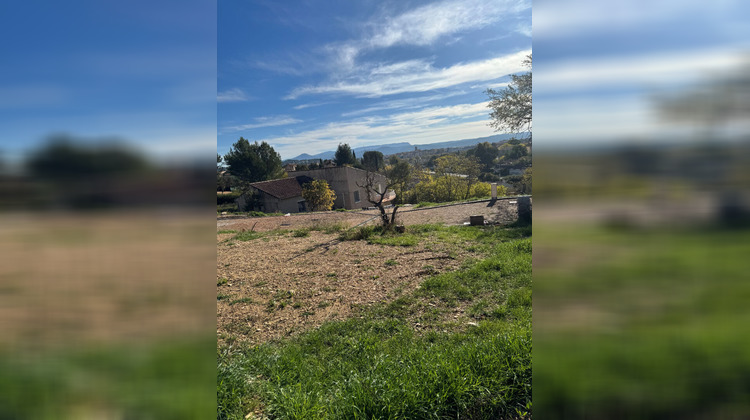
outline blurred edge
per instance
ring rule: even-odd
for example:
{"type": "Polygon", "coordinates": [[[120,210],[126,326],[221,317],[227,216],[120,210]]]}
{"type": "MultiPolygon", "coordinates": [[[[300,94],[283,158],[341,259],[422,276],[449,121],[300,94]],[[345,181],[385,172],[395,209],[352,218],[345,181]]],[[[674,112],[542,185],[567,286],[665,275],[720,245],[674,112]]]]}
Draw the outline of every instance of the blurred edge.
{"type": "Polygon", "coordinates": [[[4,53],[6,65],[0,68],[3,116],[0,131],[0,333],[0,419],[122,419],[126,418],[203,419],[215,416],[216,347],[215,330],[215,210],[213,198],[213,160],[216,106],[216,2],[201,0],[127,3],[91,2],[59,5],[35,1],[2,5],[2,35],[14,41],[4,53]]]}
{"type": "Polygon", "coordinates": [[[535,125],[534,186],[536,210],[534,224],[534,413],[542,419],[737,419],[750,417],[750,340],[745,332],[750,319],[748,278],[750,246],[750,64],[745,40],[709,35],[712,29],[743,35],[747,11],[741,3],[731,1],[710,6],[691,1],[676,7],[639,8],[637,4],[622,2],[607,5],[608,12],[588,1],[535,2],[535,88],[535,125]],[[660,60],[677,51],[692,57],[683,67],[660,60]],[[562,63],[581,63],[563,77],[581,82],[560,86],[562,63]],[[695,30],[701,35],[700,43],[686,33],[695,30]],[[575,38],[582,45],[557,44],[575,38]],[[664,69],[668,64],[674,68],[674,77],[664,69]],[[592,135],[595,126],[606,128],[592,135]]]}

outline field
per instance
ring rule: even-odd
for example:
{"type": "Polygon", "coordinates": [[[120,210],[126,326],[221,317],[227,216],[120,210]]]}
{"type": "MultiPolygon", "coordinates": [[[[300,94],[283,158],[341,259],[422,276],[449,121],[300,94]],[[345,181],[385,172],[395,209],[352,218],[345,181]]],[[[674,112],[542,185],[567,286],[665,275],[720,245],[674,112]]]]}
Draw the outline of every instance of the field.
{"type": "Polygon", "coordinates": [[[531,238],[530,227],[410,225],[404,234],[382,234],[372,226],[349,229],[341,225],[322,225],[261,232],[229,230],[224,225],[218,232],[217,296],[219,349],[218,418],[340,419],[357,418],[531,418],[531,238]]]}

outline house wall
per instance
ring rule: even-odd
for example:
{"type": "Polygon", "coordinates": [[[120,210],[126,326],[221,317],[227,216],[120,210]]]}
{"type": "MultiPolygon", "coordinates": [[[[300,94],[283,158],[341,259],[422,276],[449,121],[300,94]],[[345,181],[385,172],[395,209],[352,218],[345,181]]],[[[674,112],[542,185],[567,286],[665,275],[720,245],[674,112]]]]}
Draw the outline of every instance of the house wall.
{"type": "Polygon", "coordinates": [[[283,213],[295,213],[299,212],[298,202],[304,200],[301,196],[280,200],[274,197],[264,193],[263,192],[260,201],[262,202],[266,213],[280,212],[283,213]]]}
{"type": "Polygon", "coordinates": [[[262,208],[251,209],[247,207],[248,205],[248,201],[246,197],[242,196],[237,199],[237,202],[241,211],[255,210],[260,210],[267,213],[279,212],[286,213],[295,213],[299,212],[299,207],[298,202],[305,200],[301,196],[289,198],[289,199],[280,200],[263,192],[260,192],[259,204],[262,205],[262,208]]]}
{"type": "MultiPolygon", "coordinates": [[[[357,184],[364,185],[366,176],[366,171],[350,167],[333,167],[304,171],[296,171],[294,175],[305,175],[315,179],[323,179],[327,181],[330,187],[336,193],[336,199],[334,203],[334,208],[356,209],[373,206],[367,199],[366,193],[364,188],[360,188],[357,184]],[[354,191],[359,191],[360,201],[355,203],[354,191]]],[[[386,178],[381,175],[377,175],[383,187],[386,185],[386,178]]]]}

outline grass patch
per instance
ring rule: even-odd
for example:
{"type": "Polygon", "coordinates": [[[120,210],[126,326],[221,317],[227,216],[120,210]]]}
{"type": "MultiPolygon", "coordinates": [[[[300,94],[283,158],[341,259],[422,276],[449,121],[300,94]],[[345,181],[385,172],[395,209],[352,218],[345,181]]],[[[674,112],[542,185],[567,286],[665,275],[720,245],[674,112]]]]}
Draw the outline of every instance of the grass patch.
{"type": "MultiPolygon", "coordinates": [[[[358,310],[358,317],[345,321],[331,322],[299,336],[257,346],[227,347],[219,350],[218,388],[219,419],[240,419],[257,408],[271,418],[311,419],[388,418],[436,418],[509,419],[531,418],[531,249],[530,230],[516,229],[512,232],[479,228],[466,231],[431,225],[407,234],[430,236],[437,240],[456,241],[468,237],[479,243],[487,253],[486,258],[471,262],[459,270],[434,276],[425,281],[420,289],[402,295],[394,300],[358,310]],[[463,302],[479,316],[474,326],[446,322],[445,317],[452,312],[446,301],[463,302]],[[510,294],[515,289],[513,309],[496,299],[498,289],[510,294]],[[492,314],[502,303],[507,312],[501,317],[492,314]],[[422,327],[418,331],[413,328],[417,320],[422,327]]],[[[386,265],[399,264],[394,260],[387,260],[386,265]]],[[[314,315],[309,309],[302,316],[314,315]]]]}
{"type": "Polygon", "coordinates": [[[205,419],[214,415],[214,402],[205,396],[212,394],[212,379],[215,375],[216,365],[214,360],[216,336],[205,339],[187,338],[181,339],[171,338],[165,342],[111,345],[58,349],[53,352],[20,352],[0,351],[0,418],[14,419],[132,418],[137,419],[205,419]]]}
{"type": "Polygon", "coordinates": [[[233,305],[241,303],[245,303],[250,304],[255,303],[253,299],[249,297],[245,297],[237,299],[231,301],[231,302],[228,304],[233,305]]]}
{"type": "Polygon", "coordinates": [[[233,234],[238,232],[235,230],[220,230],[216,233],[219,234],[233,234]]]}
{"type": "Polygon", "coordinates": [[[549,262],[540,266],[535,278],[534,298],[544,310],[534,324],[544,328],[537,341],[539,351],[535,353],[535,400],[550,412],[544,418],[562,418],[558,413],[565,413],[572,418],[747,418],[750,414],[750,404],[746,397],[750,391],[750,358],[746,349],[750,348],[750,336],[743,333],[750,320],[747,310],[750,285],[747,281],[747,257],[750,253],[750,230],[724,231],[696,230],[689,231],[651,230],[631,231],[592,227],[562,228],[548,230],[543,255],[549,262]]]}
{"type": "Polygon", "coordinates": [[[228,279],[222,277],[217,280],[217,286],[227,285],[228,279]]]}
{"type": "Polygon", "coordinates": [[[302,229],[298,229],[293,231],[292,234],[293,237],[308,237],[310,233],[310,229],[306,229],[304,228],[302,229]]]}
{"type": "Polygon", "coordinates": [[[387,266],[392,266],[399,265],[398,261],[396,261],[392,259],[389,259],[384,262],[384,264],[387,266]]]}

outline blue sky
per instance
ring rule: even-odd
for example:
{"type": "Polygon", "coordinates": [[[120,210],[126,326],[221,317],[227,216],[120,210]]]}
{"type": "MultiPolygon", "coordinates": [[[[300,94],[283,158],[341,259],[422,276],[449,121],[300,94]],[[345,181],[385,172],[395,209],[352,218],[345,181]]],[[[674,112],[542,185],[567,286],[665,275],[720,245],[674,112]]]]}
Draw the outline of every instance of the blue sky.
{"type": "Polygon", "coordinates": [[[486,136],[495,134],[488,122],[487,95],[483,92],[487,87],[503,88],[508,80],[508,74],[524,71],[522,60],[531,50],[531,2],[526,0],[360,1],[230,1],[218,2],[218,152],[223,155],[240,136],[253,141],[267,141],[285,158],[335,149],[339,143],[348,143],[353,147],[406,141],[417,144],[486,136]]]}
{"type": "MultiPolygon", "coordinates": [[[[536,147],[617,143],[625,141],[653,143],[654,139],[676,141],[689,141],[706,132],[700,121],[667,121],[658,115],[659,98],[693,90],[710,80],[729,76],[746,64],[750,45],[750,3],[740,0],[719,0],[715,1],[679,0],[648,1],[644,0],[536,0],[534,4],[534,134],[536,147]]],[[[748,121],[738,121],[745,128],[739,131],[735,120],[734,133],[749,133],[748,121]]]]}
{"type": "Polygon", "coordinates": [[[51,134],[64,133],[85,141],[97,141],[106,137],[118,138],[158,159],[213,158],[216,124],[216,2],[203,0],[128,1],[92,0],[65,2],[31,0],[20,2],[3,2],[0,6],[0,36],[3,40],[3,56],[0,68],[0,151],[6,161],[21,158],[51,134]]]}

